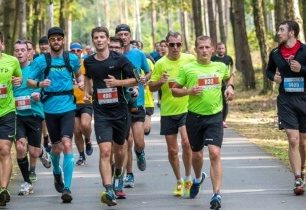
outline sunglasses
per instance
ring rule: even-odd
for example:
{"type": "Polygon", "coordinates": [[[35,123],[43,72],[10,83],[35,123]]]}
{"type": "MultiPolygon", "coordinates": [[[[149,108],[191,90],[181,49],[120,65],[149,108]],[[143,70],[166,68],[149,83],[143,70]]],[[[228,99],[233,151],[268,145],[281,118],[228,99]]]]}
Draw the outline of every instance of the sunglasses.
{"type": "Polygon", "coordinates": [[[168,43],[168,46],[171,47],[176,47],[174,46],[178,47],[178,48],[182,46],[182,43],[168,43]]]}
{"type": "Polygon", "coordinates": [[[82,52],[82,50],[80,49],[71,49],[71,52],[77,53],[78,52],[82,52]]]}
{"type": "Polygon", "coordinates": [[[63,40],[65,38],[61,37],[51,37],[50,36],[49,41],[53,42],[58,41],[58,42],[63,40]]]}

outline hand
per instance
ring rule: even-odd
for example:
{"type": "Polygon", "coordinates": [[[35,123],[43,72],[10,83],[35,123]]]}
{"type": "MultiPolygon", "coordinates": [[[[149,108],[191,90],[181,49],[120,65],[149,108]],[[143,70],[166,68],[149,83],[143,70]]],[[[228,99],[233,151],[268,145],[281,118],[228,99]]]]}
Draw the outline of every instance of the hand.
{"type": "Polygon", "coordinates": [[[38,92],[33,92],[31,95],[32,99],[35,101],[39,101],[40,99],[40,93],[38,92]]]}
{"type": "Polygon", "coordinates": [[[17,77],[13,76],[12,79],[12,84],[15,86],[20,86],[22,82],[22,78],[21,77],[17,77]]]}
{"type": "Polygon", "coordinates": [[[299,73],[301,69],[301,65],[298,61],[294,60],[290,60],[290,65],[291,71],[298,73],[299,73]]]}
{"type": "Polygon", "coordinates": [[[85,82],[81,81],[77,83],[79,89],[84,90],[84,83],[85,82]]]}
{"type": "Polygon", "coordinates": [[[106,87],[111,88],[109,87],[114,87],[118,86],[118,81],[114,76],[110,75],[108,75],[109,79],[104,79],[105,84],[106,82],[106,87]]]}
{"type": "Polygon", "coordinates": [[[169,73],[168,75],[166,71],[162,73],[160,80],[161,84],[167,83],[169,77],[169,73]]]}
{"type": "Polygon", "coordinates": [[[40,83],[40,87],[45,88],[50,86],[51,84],[51,80],[47,79],[46,79],[41,82],[40,83]]]}
{"type": "Polygon", "coordinates": [[[91,103],[91,96],[90,95],[85,93],[84,98],[83,96],[83,101],[86,103],[91,103]]]}
{"type": "Polygon", "coordinates": [[[187,89],[187,95],[195,95],[193,96],[197,95],[201,95],[201,93],[203,89],[203,87],[197,86],[193,87],[191,89],[187,89]]]}
{"type": "Polygon", "coordinates": [[[278,85],[279,84],[283,81],[282,80],[280,72],[277,71],[274,76],[274,83],[275,81],[278,85]]]}
{"type": "Polygon", "coordinates": [[[232,86],[230,85],[228,86],[227,87],[224,92],[224,94],[226,101],[231,101],[234,97],[234,91],[232,86]]]}
{"type": "Polygon", "coordinates": [[[141,75],[143,76],[140,76],[140,82],[144,85],[145,85],[147,81],[147,77],[145,75],[141,75]]]}

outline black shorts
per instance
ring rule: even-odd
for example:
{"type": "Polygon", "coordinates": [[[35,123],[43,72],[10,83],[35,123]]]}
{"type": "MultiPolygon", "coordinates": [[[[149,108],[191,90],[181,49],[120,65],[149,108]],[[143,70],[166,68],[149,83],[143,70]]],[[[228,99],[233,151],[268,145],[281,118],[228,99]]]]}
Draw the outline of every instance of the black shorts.
{"type": "Polygon", "coordinates": [[[306,94],[304,95],[290,95],[280,94],[277,98],[278,117],[279,119],[279,128],[282,129],[291,129],[298,130],[302,133],[306,133],[306,94]]]}
{"type": "Polygon", "coordinates": [[[15,140],[16,126],[16,116],[15,112],[11,112],[1,117],[0,118],[0,139],[6,140],[13,141],[15,140]]]}
{"type": "Polygon", "coordinates": [[[131,120],[132,123],[137,122],[144,122],[145,120],[145,111],[143,107],[139,107],[138,106],[137,111],[133,112],[130,112],[131,120]]]}
{"type": "Polygon", "coordinates": [[[77,107],[75,111],[75,117],[76,117],[80,118],[83,113],[86,113],[90,115],[91,116],[92,116],[93,110],[93,108],[91,104],[77,104],[77,107]]]}
{"type": "Polygon", "coordinates": [[[185,113],[181,114],[172,116],[161,116],[160,125],[160,135],[170,135],[177,134],[178,132],[178,128],[184,126],[186,123],[186,119],[187,113],[185,113]]]}
{"type": "Polygon", "coordinates": [[[22,138],[26,138],[28,142],[28,144],[34,147],[40,148],[41,146],[42,125],[42,118],[37,116],[21,116],[17,115],[17,124],[16,139],[17,141],[22,138]]]}
{"type": "Polygon", "coordinates": [[[202,150],[204,146],[206,146],[209,144],[215,145],[220,147],[222,146],[223,136],[223,135],[222,112],[212,115],[206,116],[195,114],[197,113],[188,112],[186,122],[186,127],[188,136],[192,151],[196,152],[202,150]]]}
{"type": "Polygon", "coordinates": [[[66,137],[72,139],[73,135],[75,119],[75,110],[74,110],[63,113],[57,114],[53,114],[45,113],[45,118],[47,127],[51,141],[52,144],[56,144],[61,142],[63,137],[66,137]]]}
{"type": "Polygon", "coordinates": [[[106,119],[101,115],[99,113],[95,113],[94,116],[94,126],[96,137],[97,143],[99,144],[105,142],[109,142],[113,141],[117,144],[119,145],[123,145],[127,136],[128,130],[131,127],[128,127],[128,116],[124,116],[120,119],[106,119]]]}
{"type": "Polygon", "coordinates": [[[146,107],[145,110],[146,115],[148,116],[152,116],[154,113],[154,107],[146,107]]]}

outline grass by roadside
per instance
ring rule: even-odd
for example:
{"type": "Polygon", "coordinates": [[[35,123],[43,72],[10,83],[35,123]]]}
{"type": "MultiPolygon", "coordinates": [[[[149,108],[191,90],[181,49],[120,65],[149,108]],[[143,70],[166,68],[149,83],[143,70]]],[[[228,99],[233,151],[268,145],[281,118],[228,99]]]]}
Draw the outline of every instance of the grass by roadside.
{"type": "Polygon", "coordinates": [[[236,93],[236,98],[230,102],[229,107],[229,114],[227,120],[228,124],[242,135],[250,139],[250,141],[254,143],[265,150],[284,162],[289,167],[288,152],[288,145],[287,138],[285,132],[278,129],[277,119],[276,102],[276,94],[268,95],[259,95],[259,92],[253,91],[240,92],[239,89],[236,93]]]}

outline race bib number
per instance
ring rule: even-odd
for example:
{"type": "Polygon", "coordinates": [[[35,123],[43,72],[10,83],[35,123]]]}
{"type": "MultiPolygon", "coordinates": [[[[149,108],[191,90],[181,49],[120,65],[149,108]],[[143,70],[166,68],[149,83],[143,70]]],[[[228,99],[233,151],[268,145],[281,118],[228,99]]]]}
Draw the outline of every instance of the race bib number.
{"type": "Polygon", "coordinates": [[[206,76],[207,75],[203,76],[199,76],[198,79],[198,86],[203,87],[205,89],[214,88],[218,87],[219,83],[219,77],[215,76],[217,75],[212,75],[206,76]]]}
{"type": "Polygon", "coordinates": [[[103,104],[107,104],[114,103],[118,102],[118,95],[117,88],[105,88],[101,89],[97,89],[98,102],[100,105],[103,104]]]}
{"type": "Polygon", "coordinates": [[[0,98],[7,98],[7,86],[3,84],[0,84],[0,98]]]}
{"type": "Polygon", "coordinates": [[[31,101],[30,96],[18,96],[20,97],[16,97],[15,100],[16,109],[19,110],[24,110],[31,109],[31,101]]]}
{"type": "Polygon", "coordinates": [[[297,78],[284,78],[284,88],[286,92],[304,92],[304,79],[303,77],[299,77],[297,78]]]}

